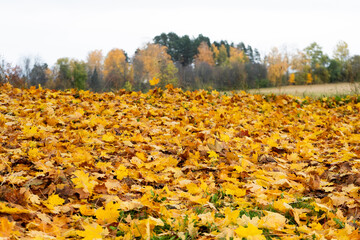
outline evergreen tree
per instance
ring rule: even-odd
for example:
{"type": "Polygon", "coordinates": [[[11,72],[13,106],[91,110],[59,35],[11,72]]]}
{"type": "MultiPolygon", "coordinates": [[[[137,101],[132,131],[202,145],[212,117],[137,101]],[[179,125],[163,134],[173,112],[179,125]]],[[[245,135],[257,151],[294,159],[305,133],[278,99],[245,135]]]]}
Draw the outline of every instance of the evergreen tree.
{"type": "Polygon", "coordinates": [[[89,87],[92,91],[97,92],[101,90],[101,84],[99,76],[97,69],[97,67],[95,67],[93,72],[90,77],[89,86],[89,87]]]}

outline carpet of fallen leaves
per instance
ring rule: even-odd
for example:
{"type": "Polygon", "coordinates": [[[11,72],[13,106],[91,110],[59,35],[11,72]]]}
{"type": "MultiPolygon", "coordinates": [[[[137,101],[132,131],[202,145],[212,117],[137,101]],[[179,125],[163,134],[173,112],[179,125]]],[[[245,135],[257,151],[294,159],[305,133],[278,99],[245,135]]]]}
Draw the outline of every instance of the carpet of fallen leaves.
{"type": "Polygon", "coordinates": [[[4,84],[0,90],[0,237],[7,239],[116,239],[335,239],[359,239],[360,199],[360,97],[312,99],[287,96],[266,96],[241,93],[230,96],[204,91],[184,92],[169,86],[164,90],[156,88],[145,94],[135,92],[97,93],[69,90],[64,92],[33,88],[23,91],[4,84]]]}

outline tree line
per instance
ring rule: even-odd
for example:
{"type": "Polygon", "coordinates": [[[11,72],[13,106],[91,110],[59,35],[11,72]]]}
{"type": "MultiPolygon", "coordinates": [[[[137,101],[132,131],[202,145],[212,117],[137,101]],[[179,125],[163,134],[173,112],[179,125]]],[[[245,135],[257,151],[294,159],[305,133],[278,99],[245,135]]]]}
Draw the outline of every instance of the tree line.
{"type": "Polygon", "coordinates": [[[321,46],[314,42],[302,50],[298,50],[294,53],[290,53],[285,49],[279,49],[275,47],[265,56],[261,57],[258,50],[241,42],[237,44],[230,43],[225,40],[211,42],[209,38],[200,34],[195,38],[191,38],[187,35],[181,36],[171,32],[161,34],[154,37],[152,42],[141,48],[137,49],[131,59],[123,49],[114,48],[104,56],[102,50],[93,50],[88,53],[86,60],[59,58],[51,68],[45,63],[24,57],[23,64],[14,66],[3,59],[0,62],[0,83],[8,82],[17,87],[27,87],[40,85],[47,88],[64,90],[69,88],[86,89],[98,92],[122,89],[138,91],[146,91],[151,88],[149,80],[156,78],[160,79],[158,86],[165,87],[168,83],[185,90],[204,89],[230,90],[277,86],[295,84],[299,85],[304,84],[344,82],[353,82],[360,81],[360,55],[350,56],[347,42],[341,41],[337,44],[331,58],[323,52],[321,46]]]}

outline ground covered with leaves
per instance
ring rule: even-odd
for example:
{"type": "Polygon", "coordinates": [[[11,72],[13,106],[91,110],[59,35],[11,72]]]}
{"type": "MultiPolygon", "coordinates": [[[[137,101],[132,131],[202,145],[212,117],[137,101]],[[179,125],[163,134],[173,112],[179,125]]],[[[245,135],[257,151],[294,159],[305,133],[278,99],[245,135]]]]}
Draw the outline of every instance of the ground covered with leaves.
{"type": "Polygon", "coordinates": [[[358,96],[315,99],[286,96],[265,96],[242,93],[230,96],[204,91],[185,92],[169,87],[164,90],[156,88],[145,94],[123,92],[97,94],[89,92],[70,90],[65,92],[37,89],[20,90],[4,84],[0,90],[0,237],[12,239],[103,239],[253,239],[359,239],[360,197],[360,105],[358,96]]]}

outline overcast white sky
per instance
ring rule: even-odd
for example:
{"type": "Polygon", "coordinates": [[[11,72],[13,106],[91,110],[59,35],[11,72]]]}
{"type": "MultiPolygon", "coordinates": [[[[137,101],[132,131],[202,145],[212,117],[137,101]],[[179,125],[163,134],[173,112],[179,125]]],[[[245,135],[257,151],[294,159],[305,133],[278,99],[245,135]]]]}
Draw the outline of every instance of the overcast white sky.
{"type": "Polygon", "coordinates": [[[97,49],[102,49],[104,55],[113,48],[120,48],[125,50],[131,58],[137,48],[141,47],[161,33],[174,32],[181,36],[186,34],[193,38],[201,34],[209,37],[211,41],[225,40],[236,43],[242,42],[254,48],[258,48],[262,56],[274,46],[281,47],[285,45],[289,51],[304,48],[314,41],[323,47],[324,52],[331,56],[336,43],[341,40],[348,43],[351,55],[360,54],[360,35],[359,31],[360,17],[360,0],[223,0],[219,1],[209,0],[128,0],[124,1],[107,0],[0,0],[0,55],[9,62],[20,64],[22,57],[38,58],[52,66],[60,56],[85,60],[88,52],[97,49]]]}

